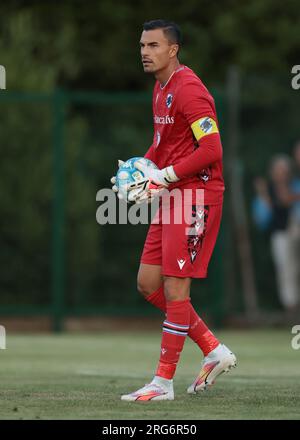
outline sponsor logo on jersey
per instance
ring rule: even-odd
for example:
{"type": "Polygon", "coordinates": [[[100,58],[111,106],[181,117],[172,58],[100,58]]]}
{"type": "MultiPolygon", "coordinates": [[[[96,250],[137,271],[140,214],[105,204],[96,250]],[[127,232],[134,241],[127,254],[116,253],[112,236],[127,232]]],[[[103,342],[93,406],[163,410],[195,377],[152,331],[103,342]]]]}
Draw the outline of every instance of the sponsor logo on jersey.
{"type": "Polygon", "coordinates": [[[173,97],[173,95],[172,94],[168,94],[166,100],[166,104],[167,108],[170,108],[172,103],[173,97]]]}
{"type": "Polygon", "coordinates": [[[154,122],[157,124],[164,124],[162,125],[170,124],[174,124],[174,116],[171,116],[171,117],[168,115],[160,117],[156,115],[154,117],[154,122]]]}

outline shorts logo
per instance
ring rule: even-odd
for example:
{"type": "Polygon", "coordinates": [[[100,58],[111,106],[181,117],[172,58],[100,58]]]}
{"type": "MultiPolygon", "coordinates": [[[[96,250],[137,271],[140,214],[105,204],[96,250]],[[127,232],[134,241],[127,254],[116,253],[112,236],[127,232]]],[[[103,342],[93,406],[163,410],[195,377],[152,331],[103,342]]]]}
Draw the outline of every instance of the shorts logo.
{"type": "Polygon", "coordinates": [[[167,351],[167,349],[163,348],[161,350],[162,355],[166,355],[165,354],[167,351]]]}
{"type": "Polygon", "coordinates": [[[168,94],[166,100],[166,104],[167,108],[170,108],[172,103],[173,97],[173,95],[172,94],[168,94]]]}
{"type": "Polygon", "coordinates": [[[182,269],[186,262],[186,260],[180,259],[181,260],[177,260],[180,270],[182,270],[182,269]]]}

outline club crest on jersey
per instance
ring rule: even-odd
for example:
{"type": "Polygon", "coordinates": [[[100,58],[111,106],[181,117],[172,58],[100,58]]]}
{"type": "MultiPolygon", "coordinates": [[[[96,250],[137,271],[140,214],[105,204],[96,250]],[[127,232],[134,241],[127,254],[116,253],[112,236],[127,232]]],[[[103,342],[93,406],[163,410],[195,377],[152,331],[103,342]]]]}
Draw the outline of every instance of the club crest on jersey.
{"type": "Polygon", "coordinates": [[[200,121],[200,125],[201,129],[204,133],[208,133],[212,130],[213,126],[213,124],[211,120],[211,118],[207,117],[200,121]]]}
{"type": "Polygon", "coordinates": [[[172,94],[168,94],[166,100],[166,104],[167,108],[170,108],[172,103],[173,97],[173,95],[172,94]]]}

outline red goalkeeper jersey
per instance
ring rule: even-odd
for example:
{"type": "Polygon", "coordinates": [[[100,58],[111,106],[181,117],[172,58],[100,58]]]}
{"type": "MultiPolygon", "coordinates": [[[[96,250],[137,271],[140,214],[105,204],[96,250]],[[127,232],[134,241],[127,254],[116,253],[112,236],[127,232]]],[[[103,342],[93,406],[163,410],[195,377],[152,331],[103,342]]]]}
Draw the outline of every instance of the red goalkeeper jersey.
{"type": "Polygon", "coordinates": [[[177,183],[170,185],[170,189],[177,187],[204,189],[204,204],[218,204],[222,202],[224,187],[224,183],[222,171],[222,149],[214,100],[202,82],[193,71],[184,65],[180,65],[162,88],[157,80],[153,92],[154,139],[152,144],[145,156],[151,160],[161,169],[173,164],[175,172],[180,179],[177,183]]]}

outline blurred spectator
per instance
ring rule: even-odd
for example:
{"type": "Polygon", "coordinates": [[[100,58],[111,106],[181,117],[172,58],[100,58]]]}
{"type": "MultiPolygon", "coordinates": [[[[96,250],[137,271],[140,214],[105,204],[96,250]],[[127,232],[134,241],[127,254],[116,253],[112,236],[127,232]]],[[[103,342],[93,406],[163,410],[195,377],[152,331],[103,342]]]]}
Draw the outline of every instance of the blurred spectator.
{"type": "Polygon", "coordinates": [[[298,300],[300,297],[300,141],[298,141],[295,146],[293,154],[296,171],[295,175],[293,179],[291,188],[294,195],[296,199],[292,207],[290,222],[290,234],[292,242],[292,249],[293,257],[296,263],[295,268],[296,272],[295,276],[297,281],[298,291],[298,300]]]}
{"type": "MultiPolygon", "coordinates": [[[[269,229],[271,234],[271,251],[276,270],[276,274],[279,296],[281,303],[289,315],[293,316],[297,311],[300,295],[300,285],[298,277],[300,262],[299,256],[294,245],[293,232],[295,228],[296,218],[296,207],[300,201],[300,190],[297,194],[296,187],[298,184],[300,189],[300,180],[292,179],[292,161],[287,155],[277,155],[271,161],[269,177],[271,178],[269,184],[266,179],[260,177],[255,180],[254,184],[257,195],[253,204],[253,213],[256,224],[262,229],[269,229]]],[[[297,153],[300,157],[300,144],[299,147],[299,153],[297,153]]]]}
{"type": "Polygon", "coordinates": [[[254,200],[252,208],[253,210],[253,214],[254,220],[256,224],[261,230],[265,230],[269,229],[271,221],[273,216],[272,203],[269,193],[268,184],[266,179],[261,177],[257,177],[254,182],[254,187],[256,191],[257,195],[254,200]]]}
{"type": "MultiPolygon", "coordinates": [[[[295,146],[294,151],[294,159],[296,171],[295,175],[292,181],[291,188],[293,193],[297,196],[300,196],[300,141],[298,141],[295,146]]],[[[291,226],[297,239],[300,240],[300,201],[297,197],[295,202],[292,208],[291,217],[291,226]]]]}

